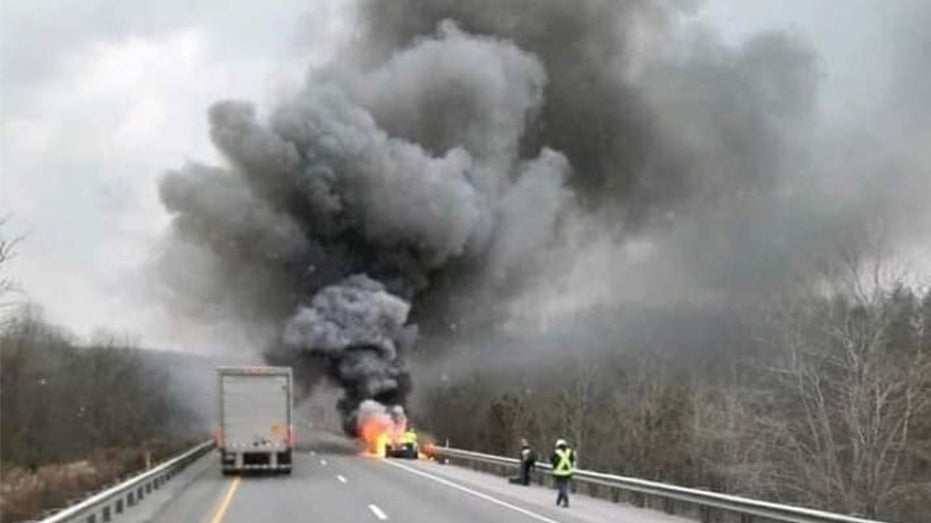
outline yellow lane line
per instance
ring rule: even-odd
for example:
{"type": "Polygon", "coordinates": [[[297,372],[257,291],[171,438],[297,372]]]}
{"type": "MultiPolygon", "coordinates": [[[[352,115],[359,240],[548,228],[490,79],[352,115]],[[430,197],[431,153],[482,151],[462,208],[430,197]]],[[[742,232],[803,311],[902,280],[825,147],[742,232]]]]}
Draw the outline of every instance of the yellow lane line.
{"type": "Polygon", "coordinates": [[[235,493],[241,482],[241,477],[237,476],[231,483],[220,502],[215,509],[208,523],[221,523],[226,513],[235,493]]]}

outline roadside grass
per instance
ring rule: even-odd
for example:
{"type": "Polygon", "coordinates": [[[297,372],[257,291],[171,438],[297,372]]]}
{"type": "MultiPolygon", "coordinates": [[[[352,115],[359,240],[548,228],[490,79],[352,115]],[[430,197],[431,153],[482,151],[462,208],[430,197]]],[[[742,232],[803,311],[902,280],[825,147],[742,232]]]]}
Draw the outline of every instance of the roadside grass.
{"type": "Polygon", "coordinates": [[[4,464],[0,465],[0,523],[11,523],[36,519],[51,511],[67,507],[105,488],[124,480],[133,475],[180,451],[183,446],[159,444],[144,447],[99,449],[92,452],[85,459],[71,462],[46,464],[31,470],[27,467],[4,464]]]}

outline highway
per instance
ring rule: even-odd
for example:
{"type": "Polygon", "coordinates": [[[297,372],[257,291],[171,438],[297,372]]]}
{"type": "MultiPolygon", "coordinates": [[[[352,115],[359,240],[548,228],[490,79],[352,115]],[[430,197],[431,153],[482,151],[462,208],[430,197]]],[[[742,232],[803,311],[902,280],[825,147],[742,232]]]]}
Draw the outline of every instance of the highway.
{"type": "Polygon", "coordinates": [[[608,521],[624,521],[654,523],[682,523],[690,520],[653,511],[581,496],[573,496],[571,509],[555,507],[555,492],[539,486],[527,487],[508,484],[505,479],[457,467],[424,461],[386,460],[360,457],[350,445],[335,445],[331,442],[302,448],[295,457],[295,468],[291,476],[222,476],[217,455],[211,453],[173,482],[174,486],[148,500],[135,510],[127,513],[125,521],[215,523],[240,523],[270,521],[372,522],[399,521],[414,523],[505,522],[509,523],[530,522],[586,523],[608,521]]]}

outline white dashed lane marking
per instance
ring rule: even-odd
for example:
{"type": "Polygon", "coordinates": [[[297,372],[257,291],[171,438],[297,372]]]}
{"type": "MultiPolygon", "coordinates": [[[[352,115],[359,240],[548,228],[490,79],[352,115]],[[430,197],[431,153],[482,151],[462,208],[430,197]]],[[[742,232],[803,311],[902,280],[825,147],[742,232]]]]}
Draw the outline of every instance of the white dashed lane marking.
{"type": "Polygon", "coordinates": [[[347,479],[345,477],[341,475],[337,475],[337,480],[342,483],[347,483],[347,479]]]}
{"type": "Polygon", "coordinates": [[[411,473],[450,487],[500,506],[522,514],[541,522],[546,523],[558,523],[557,521],[519,506],[504,501],[487,494],[474,490],[441,477],[428,473],[422,471],[412,467],[391,461],[385,460],[383,463],[402,469],[411,473]]]}
{"type": "Polygon", "coordinates": [[[373,504],[369,504],[368,507],[378,520],[384,521],[388,519],[387,514],[381,510],[378,506],[373,504]]]}

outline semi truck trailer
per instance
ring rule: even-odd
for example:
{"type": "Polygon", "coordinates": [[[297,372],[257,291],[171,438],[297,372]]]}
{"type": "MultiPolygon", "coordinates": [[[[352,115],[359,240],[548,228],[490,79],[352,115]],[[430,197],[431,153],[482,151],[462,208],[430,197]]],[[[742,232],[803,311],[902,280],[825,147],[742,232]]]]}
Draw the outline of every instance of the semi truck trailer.
{"type": "Polygon", "coordinates": [[[292,421],[292,373],[289,367],[221,367],[217,369],[219,403],[218,407],[219,423],[215,439],[221,458],[221,467],[224,474],[253,470],[265,470],[290,474],[292,467],[292,454],[295,442],[292,421]]]}

